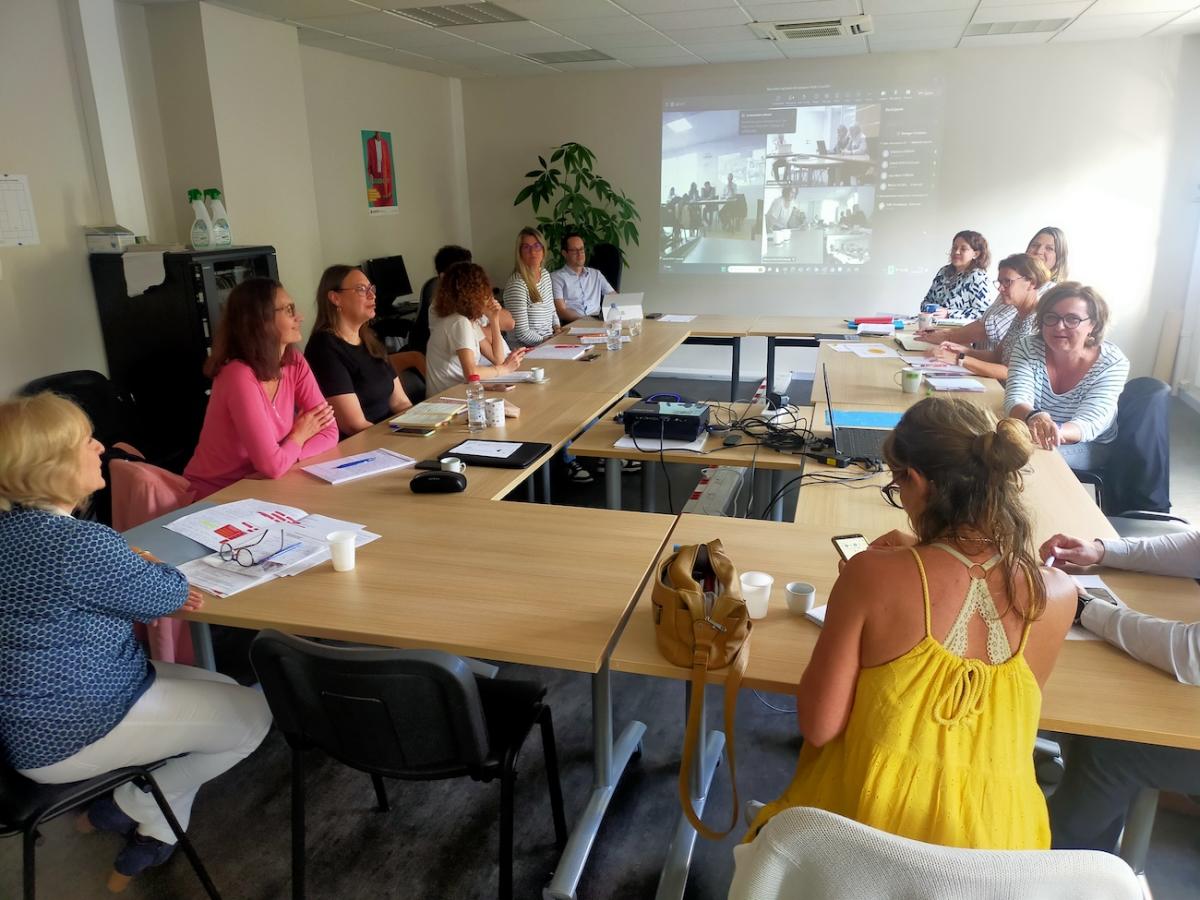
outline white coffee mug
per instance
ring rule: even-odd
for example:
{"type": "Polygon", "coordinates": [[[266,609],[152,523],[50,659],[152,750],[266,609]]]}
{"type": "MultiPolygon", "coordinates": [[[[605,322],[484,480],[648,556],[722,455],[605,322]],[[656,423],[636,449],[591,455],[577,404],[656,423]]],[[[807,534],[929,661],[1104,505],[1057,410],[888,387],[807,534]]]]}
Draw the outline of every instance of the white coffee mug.
{"type": "Polygon", "coordinates": [[[751,619],[761,619],[766,617],[774,578],[769,573],[755,571],[741,573],[740,578],[743,598],[746,604],[748,613],[751,619]]]}
{"type": "Polygon", "coordinates": [[[531,374],[534,381],[540,381],[544,380],[545,376],[544,368],[540,367],[533,367],[528,370],[531,374]]]}
{"type": "Polygon", "coordinates": [[[458,473],[462,473],[465,469],[466,465],[462,460],[455,457],[445,457],[440,460],[441,470],[458,473]]]}
{"type": "Polygon", "coordinates": [[[798,615],[802,615],[815,607],[815,588],[812,584],[805,582],[791,582],[785,586],[785,596],[789,611],[798,615]]]}
{"type": "Polygon", "coordinates": [[[894,377],[898,382],[903,393],[908,394],[916,394],[919,390],[922,378],[922,374],[919,370],[911,368],[905,368],[898,371],[894,377]]]}
{"type": "Polygon", "coordinates": [[[356,534],[351,531],[335,531],[327,535],[326,539],[330,547],[334,571],[339,572],[349,571],[355,568],[356,534]]]}

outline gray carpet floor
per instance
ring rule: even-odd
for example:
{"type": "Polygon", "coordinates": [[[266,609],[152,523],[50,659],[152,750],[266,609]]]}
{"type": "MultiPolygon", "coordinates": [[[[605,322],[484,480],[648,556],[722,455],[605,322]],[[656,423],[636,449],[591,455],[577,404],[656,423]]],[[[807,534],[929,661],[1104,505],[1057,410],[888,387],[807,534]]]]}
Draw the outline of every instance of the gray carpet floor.
{"type": "MultiPolygon", "coordinates": [[[[430,783],[390,783],[391,812],[377,813],[369,778],[314,754],[308,760],[309,888],[310,898],[484,898],[496,896],[499,786],[462,780],[430,783]]],[[[648,724],[643,756],[631,764],[615,795],[577,894],[586,900],[651,897],[676,816],[675,780],[682,737],[684,691],[682,683],[618,674],[613,676],[616,728],[635,718],[648,724]]],[[[289,748],[275,731],[252,757],[201,790],[189,831],[224,897],[268,900],[290,897],[289,748]]],[[[791,697],[742,692],[737,721],[739,785],[744,797],[772,799],[790,779],[799,745],[791,697]]],[[[503,672],[545,681],[554,715],[568,819],[571,823],[587,799],[591,778],[590,680],[584,675],[503,665],[503,672]]],[[[39,897],[85,899],[110,897],[103,884],[120,843],[113,835],[77,835],[66,816],[46,826],[38,862],[39,897]]],[[[515,897],[538,898],[556,862],[541,745],[532,735],[521,758],[516,798],[515,897]]],[[[1200,895],[1200,819],[1163,811],[1157,816],[1147,876],[1156,900],[1182,900],[1200,895]]],[[[1173,481],[1178,513],[1200,523],[1200,416],[1178,404],[1173,429],[1173,481]]],[[[732,871],[732,851],[741,827],[720,844],[699,840],[685,897],[693,900],[725,897],[732,871]]],[[[133,900],[202,897],[202,893],[184,857],[177,857],[133,882],[125,895],[133,900]]],[[[0,841],[0,899],[20,896],[20,841],[0,841]]],[[[246,634],[225,631],[218,640],[219,667],[246,681],[246,634]]],[[[558,471],[554,486],[555,502],[602,506],[603,482],[581,487],[567,484],[558,471]]],[[[696,399],[727,396],[719,382],[681,382],[654,379],[641,386],[643,392],[675,388],[696,399]]],[[[724,765],[718,771],[706,821],[719,824],[729,818],[729,784],[724,765]]],[[[676,510],[696,481],[696,466],[668,466],[676,510]]],[[[636,475],[630,475],[624,503],[632,509],[640,502],[636,475]]],[[[717,726],[720,693],[710,688],[710,725],[717,726]]],[[[667,480],[659,477],[659,510],[667,510],[667,480]]],[[[807,385],[794,383],[788,393],[806,398],[807,385]]]]}

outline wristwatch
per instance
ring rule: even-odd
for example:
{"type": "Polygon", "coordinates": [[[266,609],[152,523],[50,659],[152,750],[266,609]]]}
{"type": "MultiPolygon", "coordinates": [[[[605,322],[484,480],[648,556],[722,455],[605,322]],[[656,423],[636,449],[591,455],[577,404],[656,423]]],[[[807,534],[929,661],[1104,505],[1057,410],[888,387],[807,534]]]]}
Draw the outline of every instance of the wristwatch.
{"type": "Polygon", "coordinates": [[[1024,421],[1027,423],[1032,417],[1041,413],[1046,412],[1038,408],[1034,408],[1025,416],[1024,421]]]}
{"type": "Polygon", "coordinates": [[[958,352],[956,360],[956,364],[961,366],[966,356],[965,352],[958,352]]]}

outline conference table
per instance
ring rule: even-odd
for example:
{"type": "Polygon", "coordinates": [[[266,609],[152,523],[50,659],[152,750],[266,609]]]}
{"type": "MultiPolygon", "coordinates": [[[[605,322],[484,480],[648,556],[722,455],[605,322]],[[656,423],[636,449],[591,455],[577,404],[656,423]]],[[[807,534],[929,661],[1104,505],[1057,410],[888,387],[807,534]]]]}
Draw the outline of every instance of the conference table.
{"type": "MultiPolygon", "coordinates": [[[[182,616],[190,621],[256,629],[268,626],[297,634],[396,647],[428,647],[471,656],[587,673],[593,681],[593,787],[544,896],[572,899],[619,777],[641,741],[645,726],[635,721],[614,736],[610,681],[611,670],[674,678],[688,675],[659,657],[649,620],[648,582],[671,545],[720,537],[739,569],[761,569],[776,576],[768,617],[756,623],[745,686],[794,693],[819,633],[815,625],[786,612],[782,590],[787,580],[810,580],[825,599],[838,570],[830,536],[851,531],[873,535],[904,524],[903,513],[885,504],[877,489],[886,474],[844,485],[825,483],[802,486],[794,524],[495,502],[517,488],[533,471],[471,468],[467,492],[457,495],[412,495],[408,469],[334,487],[295,469],[276,480],[244,480],[208,498],[215,503],[254,497],[365,524],[383,538],[359,549],[356,569],[338,574],[327,564],[226,599],[209,597],[203,609],[182,616]],[[581,533],[596,553],[577,554],[581,533]]],[[[1200,693],[1098,641],[1070,641],[1044,691],[1042,726],[1059,731],[1200,749],[1200,693]]],[[[689,336],[691,324],[645,323],[644,333],[617,351],[600,350],[594,362],[541,360],[550,380],[542,384],[521,384],[504,396],[522,408],[520,417],[474,437],[539,441],[550,445],[543,461],[616,403],[689,336]]],[[[1038,541],[1055,531],[1111,537],[1112,529],[1057,454],[1038,450],[1025,478],[1038,541]]],[[[829,367],[836,405],[902,410],[916,398],[888,384],[901,359],[863,359],[822,347],[820,357],[829,367]]],[[[1192,581],[1104,570],[1103,577],[1131,607],[1166,618],[1192,620],[1200,590],[1192,581]]],[[[384,447],[418,458],[438,457],[468,434],[454,425],[428,438],[398,437],[381,424],[353,437],[317,460],[384,447]]],[[[680,827],[658,896],[680,896],[695,835],[680,827]]],[[[720,750],[719,735],[710,735],[692,781],[700,803],[720,750]]],[[[997,387],[973,399],[989,406],[1000,402],[997,387]]],[[[853,470],[827,470],[847,479],[853,470]]]]}

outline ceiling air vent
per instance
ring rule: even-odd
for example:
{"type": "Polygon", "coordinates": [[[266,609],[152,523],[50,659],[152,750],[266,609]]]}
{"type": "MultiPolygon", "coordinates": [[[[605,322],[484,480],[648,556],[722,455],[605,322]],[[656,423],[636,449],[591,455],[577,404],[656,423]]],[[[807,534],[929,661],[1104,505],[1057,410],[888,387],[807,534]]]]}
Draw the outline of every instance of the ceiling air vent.
{"type": "Polygon", "coordinates": [[[774,22],[756,22],[750,24],[750,28],[761,37],[770,40],[797,40],[818,38],[841,37],[870,34],[873,30],[871,16],[866,15],[828,19],[793,22],[784,21],[774,22]]]}
{"type": "Polygon", "coordinates": [[[985,23],[975,23],[968,26],[964,36],[986,36],[1051,32],[1056,32],[1070,22],[1071,18],[1030,20],[1018,21],[1005,21],[985,23]]]}
{"type": "Polygon", "coordinates": [[[592,49],[573,51],[558,51],[520,54],[523,58],[549,65],[554,65],[600,61],[609,61],[615,59],[600,51],[592,49]]]}
{"type": "Polygon", "coordinates": [[[492,2],[480,2],[386,10],[390,14],[436,28],[526,21],[526,19],[507,10],[492,2]]]}

